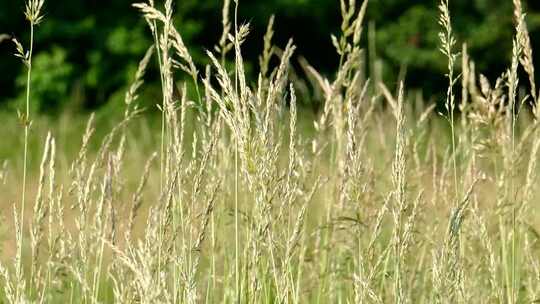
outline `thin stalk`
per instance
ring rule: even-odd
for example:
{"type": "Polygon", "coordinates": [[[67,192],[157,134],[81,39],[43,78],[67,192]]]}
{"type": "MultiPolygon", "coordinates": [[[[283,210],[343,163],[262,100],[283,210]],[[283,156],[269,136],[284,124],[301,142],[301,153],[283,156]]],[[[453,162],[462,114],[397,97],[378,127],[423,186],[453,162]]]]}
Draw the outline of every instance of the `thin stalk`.
{"type": "Polygon", "coordinates": [[[94,280],[92,296],[93,296],[93,300],[97,300],[99,296],[100,288],[101,273],[103,265],[103,258],[105,247],[105,238],[102,234],[102,237],[100,249],[97,259],[97,268],[94,273],[94,280]]]}
{"type": "Polygon", "coordinates": [[[235,282],[236,290],[237,296],[236,294],[236,299],[238,303],[240,302],[239,281],[239,228],[238,195],[238,189],[239,191],[238,182],[239,169],[238,166],[238,150],[239,146],[238,143],[238,139],[235,139],[235,282]]]}
{"type": "MultiPolygon", "coordinates": [[[[216,289],[216,285],[217,287],[216,280],[216,249],[217,251],[216,244],[216,235],[215,218],[215,214],[216,213],[212,212],[211,219],[211,241],[212,247],[211,245],[212,250],[211,259],[211,271],[210,269],[211,276],[210,283],[212,287],[207,289],[217,290],[216,289]]],[[[212,301],[210,301],[206,303],[211,303],[216,301],[214,299],[215,297],[215,292],[211,294],[211,299],[206,298],[212,301]]]]}
{"type": "Polygon", "coordinates": [[[511,246],[511,284],[510,299],[511,303],[516,303],[516,226],[515,185],[514,181],[515,159],[515,140],[517,112],[516,111],[516,97],[519,78],[517,73],[519,62],[519,58],[522,52],[518,39],[517,37],[513,44],[513,53],[512,64],[509,76],[509,108],[511,117],[510,121],[511,143],[511,150],[510,161],[508,165],[507,175],[510,180],[510,197],[509,199],[512,207],[511,216],[511,229],[512,233],[511,246]]]}
{"type": "Polygon", "coordinates": [[[512,132],[512,138],[511,136],[512,144],[511,167],[512,173],[510,177],[511,196],[512,208],[512,251],[511,264],[512,270],[511,274],[512,280],[511,303],[516,303],[516,239],[516,218],[515,193],[514,173],[513,173],[515,166],[515,129],[516,123],[515,94],[511,103],[512,125],[511,124],[512,132]]]}
{"type": "MultiPolygon", "coordinates": [[[[240,278],[239,273],[239,221],[238,196],[239,189],[238,180],[239,175],[238,158],[238,153],[239,147],[238,136],[241,134],[236,134],[235,139],[235,213],[235,277],[235,285],[236,299],[237,303],[240,303],[240,286],[239,282],[240,278]]],[[[234,15],[235,21],[235,40],[238,33],[238,0],[235,0],[235,11],[234,15]]],[[[235,91],[237,97],[238,95],[238,71],[239,70],[235,69],[235,91]]],[[[237,112],[241,109],[236,109],[237,112]]]]}
{"type": "MultiPolygon", "coordinates": [[[[458,183],[457,172],[457,162],[455,134],[454,112],[455,110],[453,106],[450,113],[450,125],[451,129],[452,145],[452,155],[454,182],[454,187],[456,204],[458,203],[459,197],[458,183]]],[[[453,90],[450,86],[449,92],[451,92],[448,94],[453,94],[453,90]]],[[[449,74],[452,75],[453,73],[449,74]]]]}
{"type": "MultiPolygon", "coordinates": [[[[516,303],[516,284],[517,286],[516,277],[516,253],[517,255],[516,248],[516,215],[515,206],[513,206],[512,209],[512,259],[511,257],[512,271],[511,275],[512,277],[512,303],[516,303]]],[[[513,186],[512,184],[512,188],[513,190],[513,186]]]]}
{"type": "MultiPolygon", "coordinates": [[[[168,36],[168,32],[169,28],[167,23],[168,19],[163,28],[163,43],[159,38],[159,33],[155,20],[154,23],[153,31],[159,62],[160,74],[162,85],[162,93],[163,97],[161,109],[162,113],[161,135],[160,168],[160,189],[163,194],[166,190],[164,188],[167,183],[166,175],[168,172],[168,160],[169,156],[168,152],[169,146],[169,138],[167,122],[168,119],[166,111],[169,104],[168,96],[168,86],[166,77],[169,77],[166,71],[169,67],[165,60],[169,61],[168,49],[169,45],[168,36]],[[163,49],[161,49],[161,44],[165,45],[163,49]]],[[[163,241],[163,218],[160,218],[158,254],[157,261],[158,259],[158,269],[161,269],[162,265],[162,247],[163,241]]],[[[159,285],[162,277],[159,276],[160,271],[156,271],[156,279],[159,285]]]]}
{"type": "MultiPolygon", "coordinates": [[[[165,123],[165,113],[164,109],[165,105],[163,102],[161,112],[162,112],[161,131],[160,163],[160,189],[163,189],[164,164],[164,145],[165,123]]],[[[156,21],[152,20],[153,27],[152,28],[152,33],[156,50],[158,60],[158,64],[160,68],[160,78],[162,89],[164,86],[164,80],[162,72],[161,74],[162,66],[162,59],[159,36],[156,21]]]]}
{"type": "MultiPolygon", "coordinates": [[[[165,154],[165,132],[166,118],[165,109],[166,105],[165,100],[165,82],[163,72],[163,61],[161,51],[160,43],[159,34],[156,21],[152,19],[152,33],[156,50],[158,62],[160,73],[160,78],[162,90],[163,98],[161,109],[161,118],[160,151],[160,189],[161,193],[165,193],[164,190],[165,154]]],[[[161,245],[158,251],[158,265],[161,265],[161,245]]],[[[160,223],[159,236],[160,240],[160,244],[161,244],[162,232],[161,225],[160,223]]],[[[159,280],[159,270],[157,274],[159,280]]],[[[174,294],[176,297],[176,292],[174,294]]]]}
{"type": "MultiPolygon", "coordinates": [[[[19,237],[20,243],[17,254],[19,258],[18,259],[17,272],[22,275],[22,252],[23,242],[24,220],[26,194],[27,178],[28,156],[28,142],[29,138],[30,116],[30,103],[31,83],[32,63],[32,59],[34,40],[34,24],[32,20],[30,23],[30,46],[27,61],[27,76],[26,99],[26,103],[25,116],[23,121],[24,125],[24,142],[23,165],[22,197],[21,198],[20,225],[19,237]]],[[[20,299],[19,289],[17,287],[17,299],[20,299]]]]}

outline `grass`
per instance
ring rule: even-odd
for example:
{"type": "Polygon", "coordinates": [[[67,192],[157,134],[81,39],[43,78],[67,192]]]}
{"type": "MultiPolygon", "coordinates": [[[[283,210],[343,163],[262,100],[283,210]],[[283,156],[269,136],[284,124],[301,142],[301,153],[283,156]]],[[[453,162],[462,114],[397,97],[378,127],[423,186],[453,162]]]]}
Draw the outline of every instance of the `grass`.
{"type": "MultiPolygon", "coordinates": [[[[298,56],[292,40],[281,48],[273,45],[273,27],[280,24],[272,18],[265,36],[258,80],[251,82],[245,75],[242,45],[249,35],[249,25],[239,23],[238,2],[223,1],[223,34],[214,51],[208,51],[209,66],[196,67],[173,22],[172,1],[167,0],[162,9],[150,1],[134,5],[146,20],[155,39],[139,65],[117,121],[104,123],[107,118],[62,116],[57,121],[35,116],[32,123],[17,127],[17,118],[2,114],[6,126],[2,130],[0,185],[4,209],[1,230],[3,249],[0,261],[0,303],[493,303],[533,303],[540,300],[540,257],[537,177],[540,130],[532,51],[520,1],[514,0],[516,24],[513,57],[509,70],[494,82],[478,73],[464,43],[458,54],[447,1],[440,1],[441,49],[448,61],[448,84],[445,112],[440,115],[417,94],[407,90],[404,76],[396,87],[389,87],[364,69],[363,28],[368,2],[341,1],[342,32],[332,37],[340,63],[334,76],[327,78],[303,59],[304,79],[290,65],[298,56]],[[159,65],[162,88],[158,121],[139,110],[137,93],[144,85],[145,70],[154,60],[159,65]],[[297,94],[320,96],[321,110],[313,116],[297,105],[297,94]],[[197,93],[192,101],[182,80],[174,79],[178,71],[184,72],[197,93]],[[519,82],[522,69],[528,82],[519,82]],[[225,61],[235,62],[230,71],[225,61]]],[[[37,20],[43,2],[29,1],[30,20],[37,20]]],[[[18,52],[28,62],[23,46],[17,42],[18,52]]]]}

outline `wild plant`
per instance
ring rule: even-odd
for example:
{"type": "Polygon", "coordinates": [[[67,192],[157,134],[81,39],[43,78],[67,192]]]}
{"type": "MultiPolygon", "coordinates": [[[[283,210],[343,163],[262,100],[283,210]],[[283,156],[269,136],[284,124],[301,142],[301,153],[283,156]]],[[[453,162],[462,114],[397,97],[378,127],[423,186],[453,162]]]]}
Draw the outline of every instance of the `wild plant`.
{"type": "MultiPolygon", "coordinates": [[[[384,83],[375,49],[375,26],[368,31],[369,57],[363,48],[364,22],[369,2],[340,1],[341,31],[330,37],[340,60],[334,75],[324,75],[299,55],[292,39],[281,48],[274,44],[274,28],[281,26],[279,16],[270,18],[261,46],[256,78],[250,79],[243,49],[252,28],[239,17],[239,1],[223,1],[222,33],[212,51],[207,51],[208,66],[193,59],[175,23],[174,1],[168,0],[161,5],[151,0],[134,4],[148,24],[153,43],[143,55],[122,103],[124,116],[103,134],[99,116],[89,116],[76,155],[70,156],[58,130],[30,132],[30,124],[25,124],[22,206],[13,209],[13,223],[3,217],[13,232],[13,264],[0,262],[0,300],[9,303],[314,303],[443,303],[498,302],[521,303],[537,301],[540,295],[536,201],[540,194],[537,188],[540,136],[532,47],[521,2],[514,1],[515,36],[509,69],[494,81],[478,72],[466,43],[458,54],[456,34],[451,26],[450,1],[440,1],[441,49],[448,66],[444,121],[432,113],[436,110],[413,88],[406,89],[406,74],[399,74],[397,88],[384,83]],[[161,110],[158,130],[148,129],[139,103],[150,66],[159,68],[161,94],[155,104],[161,110]],[[320,96],[320,110],[313,115],[303,108],[301,98],[320,96]],[[35,171],[27,162],[34,149],[42,157],[35,171]],[[34,193],[33,210],[25,210],[24,201],[34,193]],[[306,75],[297,74],[293,67],[298,60],[306,75]],[[34,137],[44,144],[39,149],[29,144],[34,137]],[[524,70],[529,82],[519,82],[520,69],[524,70]]],[[[22,181],[13,173],[17,166],[0,165],[0,191],[9,197],[12,186],[22,181]]],[[[42,19],[43,1],[30,1],[26,9],[32,30],[42,19]]],[[[17,42],[18,53],[28,66],[27,104],[31,102],[31,63],[33,42],[28,52],[17,42]]],[[[30,106],[21,117],[29,123],[30,106]]]]}

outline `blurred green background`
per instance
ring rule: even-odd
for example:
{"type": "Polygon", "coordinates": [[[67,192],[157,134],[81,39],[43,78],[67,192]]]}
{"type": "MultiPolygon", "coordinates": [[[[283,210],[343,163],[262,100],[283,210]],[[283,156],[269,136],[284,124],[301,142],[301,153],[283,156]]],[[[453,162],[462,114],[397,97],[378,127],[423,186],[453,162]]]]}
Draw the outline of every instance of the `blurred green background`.
{"type": "MultiPolygon", "coordinates": [[[[116,104],[121,101],[139,60],[152,42],[146,23],[131,5],[131,0],[84,0],[54,1],[45,1],[45,21],[37,28],[34,60],[32,109],[45,113],[56,113],[60,111],[113,110],[116,104]]],[[[444,92],[446,60],[438,51],[437,0],[371,0],[368,7],[367,20],[376,34],[369,56],[378,58],[382,61],[385,81],[395,82],[399,71],[406,67],[408,88],[422,88],[425,96],[437,96],[437,92],[444,92]]],[[[327,74],[334,73],[338,58],[330,41],[330,34],[339,32],[340,14],[338,0],[254,0],[240,2],[239,18],[252,24],[252,32],[246,44],[245,56],[253,67],[262,48],[262,40],[269,17],[275,15],[275,44],[282,47],[291,36],[298,47],[297,54],[302,55],[316,68],[327,74]]],[[[495,78],[507,67],[511,53],[513,29],[513,8],[511,0],[452,0],[451,11],[459,46],[466,41],[478,71],[495,78]]],[[[207,64],[204,54],[205,49],[213,49],[221,34],[221,0],[182,0],[176,2],[176,25],[198,64],[207,64]]],[[[21,107],[25,82],[23,64],[13,56],[14,48],[12,43],[5,41],[0,44],[0,109],[11,110],[21,107]]],[[[28,26],[24,19],[24,0],[11,0],[0,3],[0,32],[17,37],[24,45],[28,45],[28,26]]],[[[540,44],[540,0],[525,0],[524,5],[528,13],[527,20],[534,48],[540,44]]],[[[155,66],[150,69],[142,99],[150,104],[160,98],[158,75],[155,66]]],[[[368,48],[367,29],[363,39],[368,48]]]]}

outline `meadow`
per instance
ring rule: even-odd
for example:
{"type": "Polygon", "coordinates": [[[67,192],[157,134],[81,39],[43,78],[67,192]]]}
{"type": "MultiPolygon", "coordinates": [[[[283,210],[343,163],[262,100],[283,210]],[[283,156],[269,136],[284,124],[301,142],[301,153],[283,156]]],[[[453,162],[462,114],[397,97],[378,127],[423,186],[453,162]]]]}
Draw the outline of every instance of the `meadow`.
{"type": "Polygon", "coordinates": [[[39,24],[48,21],[42,10],[47,0],[27,0],[25,15],[31,32],[30,41],[15,41],[16,54],[27,68],[26,105],[19,115],[2,113],[0,140],[0,201],[2,205],[0,269],[0,303],[540,303],[540,233],[538,169],[540,142],[540,117],[531,42],[521,1],[514,0],[515,33],[510,67],[497,79],[488,79],[476,68],[465,41],[456,41],[448,0],[439,1],[440,50],[446,56],[448,85],[441,108],[425,100],[419,92],[407,90],[407,76],[387,85],[365,68],[372,65],[363,47],[367,1],[343,0],[335,8],[342,13],[341,33],[331,36],[339,63],[333,75],[324,75],[306,61],[300,60],[304,81],[292,69],[299,55],[293,41],[276,47],[273,42],[274,27],[281,26],[270,19],[256,79],[247,78],[242,46],[251,29],[237,13],[238,1],[224,1],[222,20],[223,33],[215,48],[206,52],[210,65],[197,66],[174,23],[172,0],[156,6],[152,0],[133,4],[147,23],[154,42],[140,62],[115,122],[97,115],[62,115],[55,119],[41,117],[31,110],[33,38],[39,35],[39,24]],[[161,97],[155,103],[161,114],[153,118],[137,103],[149,63],[160,65],[161,97]],[[322,100],[318,111],[309,111],[297,105],[300,94],[322,100]]]}

